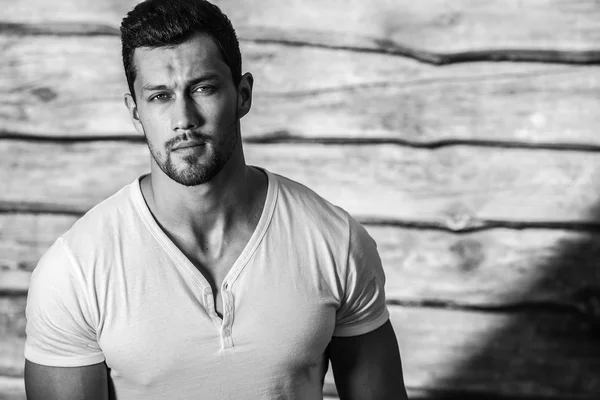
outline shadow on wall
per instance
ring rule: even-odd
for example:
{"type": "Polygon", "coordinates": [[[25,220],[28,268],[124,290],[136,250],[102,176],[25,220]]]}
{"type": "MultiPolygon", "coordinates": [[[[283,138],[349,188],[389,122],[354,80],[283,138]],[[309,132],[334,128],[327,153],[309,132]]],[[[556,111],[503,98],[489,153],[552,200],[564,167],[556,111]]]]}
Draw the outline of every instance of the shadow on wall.
{"type": "MultiPolygon", "coordinates": [[[[450,393],[459,389],[462,393],[456,395],[439,393],[441,398],[480,399],[498,398],[573,399],[600,399],[600,266],[600,234],[597,226],[589,230],[561,229],[563,239],[557,241],[554,248],[542,257],[538,257],[525,267],[543,271],[544,275],[525,285],[525,291],[536,294],[535,301],[525,301],[517,296],[513,304],[495,307],[466,307],[469,312],[478,314],[480,318],[495,317],[503,322],[496,327],[483,333],[481,337],[464,347],[473,349],[444,376],[436,378],[435,387],[450,393]]],[[[600,204],[590,212],[590,221],[600,221],[600,204]]]]}

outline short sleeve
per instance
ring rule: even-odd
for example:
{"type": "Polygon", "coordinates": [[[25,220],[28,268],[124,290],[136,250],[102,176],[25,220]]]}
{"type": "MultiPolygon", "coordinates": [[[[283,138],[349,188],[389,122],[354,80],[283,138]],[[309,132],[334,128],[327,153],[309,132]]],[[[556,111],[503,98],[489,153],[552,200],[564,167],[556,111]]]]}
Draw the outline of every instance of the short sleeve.
{"type": "Polygon", "coordinates": [[[42,257],[32,274],[27,300],[26,313],[26,329],[25,358],[32,362],[46,366],[69,367],[90,365],[105,361],[96,339],[96,331],[89,305],[91,300],[86,296],[87,288],[83,275],[66,244],[59,238],[42,257]]]}
{"type": "Polygon", "coordinates": [[[385,276],[375,242],[361,224],[350,217],[348,255],[347,264],[345,272],[345,291],[342,303],[336,315],[336,326],[332,336],[355,336],[365,334],[382,326],[389,318],[389,313],[385,301],[385,276]]]}

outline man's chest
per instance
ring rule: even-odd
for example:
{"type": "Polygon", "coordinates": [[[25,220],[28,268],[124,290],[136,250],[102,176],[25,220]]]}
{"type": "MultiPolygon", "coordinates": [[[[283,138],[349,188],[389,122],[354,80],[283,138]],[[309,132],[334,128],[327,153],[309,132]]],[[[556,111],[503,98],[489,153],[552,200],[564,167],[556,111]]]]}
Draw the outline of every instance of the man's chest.
{"type": "Polygon", "coordinates": [[[238,260],[245,248],[250,237],[251,231],[243,235],[241,234],[231,240],[218,251],[210,252],[203,251],[196,241],[188,243],[177,242],[177,247],[198,272],[211,288],[213,297],[213,307],[219,316],[223,315],[225,302],[222,300],[225,295],[220,291],[231,269],[235,267],[238,260]]]}
{"type": "MultiPolygon", "coordinates": [[[[336,303],[324,286],[316,284],[289,265],[284,269],[282,265],[260,265],[252,264],[245,267],[227,289],[217,293],[223,305],[222,319],[216,315],[213,292],[180,274],[169,274],[165,276],[143,277],[144,285],[125,286],[119,290],[129,293],[117,308],[104,311],[103,328],[98,340],[117,382],[146,386],[159,385],[177,371],[178,375],[229,373],[239,370],[261,379],[286,371],[292,374],[300,374],[318,366],[321,362],[335,326],[336,303]],[[276,273],[268,273],[274,267],[276,273]]],[[[118,297],[119,288],[114,288],[113,297],[118,297]]]]}

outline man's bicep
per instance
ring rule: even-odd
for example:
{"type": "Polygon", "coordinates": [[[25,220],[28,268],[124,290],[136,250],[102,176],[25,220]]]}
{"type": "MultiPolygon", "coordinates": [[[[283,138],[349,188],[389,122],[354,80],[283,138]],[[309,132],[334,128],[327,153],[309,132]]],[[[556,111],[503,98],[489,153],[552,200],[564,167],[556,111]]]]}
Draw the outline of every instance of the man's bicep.
{"type": "Polygon", "coordinates": [[[25,367],[25,384],[27,400],[108,400],[108,376],[106,364],[104,362],[92,365],[79,367],[53,367],[37,364],[26,360],[25,367]]]}
{"type": "Polygon", "coordinates": [[[401,362],[397,340],[389,319],[385,324],[371,332],[359,336],[343,337],[333,337],[328,348],[328,352],[331,362],[337,390],[341,400],[407,399],[403,379],[401,362]]]}

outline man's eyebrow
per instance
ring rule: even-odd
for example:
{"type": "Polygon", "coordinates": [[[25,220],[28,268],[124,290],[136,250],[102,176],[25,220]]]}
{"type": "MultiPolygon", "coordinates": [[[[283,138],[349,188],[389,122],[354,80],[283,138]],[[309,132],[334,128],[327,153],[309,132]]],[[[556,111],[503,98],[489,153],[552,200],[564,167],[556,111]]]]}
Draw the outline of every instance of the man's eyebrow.
{"type": "MultiPolygon", "coordinates": [[[[217,80],[221,77],[217,74],[207,74],[195,78],[190,80],[186,84],[186,86],[191,86],[195,85],[204,81],[213,80],[217,80]]],[[[147,92],[145,91],[168,90],[171,88],[168,86],[163,84],[155,85],[151,84],[147,84],[142,87],[142,91],[147,92]]]]}
{"type": "Polygon", "coordinates": [[[142,91],[150,91],[161,90],[165,90],[170,89],[165,85],[153,85],[147,84],[142,87],[142,91]]]}

